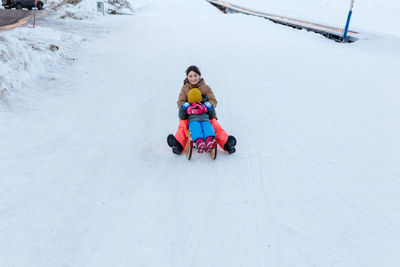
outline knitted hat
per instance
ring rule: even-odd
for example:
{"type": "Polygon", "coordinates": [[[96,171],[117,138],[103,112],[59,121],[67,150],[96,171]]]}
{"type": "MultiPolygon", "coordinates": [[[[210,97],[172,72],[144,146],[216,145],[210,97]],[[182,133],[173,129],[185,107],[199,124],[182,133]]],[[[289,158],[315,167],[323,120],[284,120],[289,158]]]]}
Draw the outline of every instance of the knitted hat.
{"type": "Polygon", "coordinates": [[[191,89],[188,93],[188,102],[192,104],[193,103],[197,102],[201,102],[203,98],[202,97],[201,91],[197,88],[195,88],[191,89]]]}

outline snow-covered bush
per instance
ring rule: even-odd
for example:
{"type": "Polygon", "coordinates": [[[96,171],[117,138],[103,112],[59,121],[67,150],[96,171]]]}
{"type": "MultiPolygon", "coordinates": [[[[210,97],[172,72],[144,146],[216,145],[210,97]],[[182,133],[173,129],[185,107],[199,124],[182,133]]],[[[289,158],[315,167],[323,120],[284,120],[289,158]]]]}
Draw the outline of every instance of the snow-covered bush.
{"type": "MultiPolygon", "coordinates": [[[[70,18],[78,20],[88,19],[92,18],[97,15],[97,4],[98,0],[67,0],[57,1],[51,0],[47,2],[47,8],[51,10],[56,13],[59,18],[63,19],[70,18]]],[[[110,14],[134,14],[133,9],[129,1],[125,0],[109,0],[104,2],[105,11],[110,14]]]]}

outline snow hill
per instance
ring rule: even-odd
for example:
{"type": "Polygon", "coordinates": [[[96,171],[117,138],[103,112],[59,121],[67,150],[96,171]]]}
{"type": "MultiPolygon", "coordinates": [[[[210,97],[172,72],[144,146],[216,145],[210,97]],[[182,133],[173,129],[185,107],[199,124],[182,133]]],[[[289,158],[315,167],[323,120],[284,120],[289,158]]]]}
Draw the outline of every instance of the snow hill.
{"type": "MultiPolygon", "coordinates": [[[[0,102],[0,266],[34,267],[85,266],[179,266],[347,266],[396,267],[400,261],[399,245],[400,237],[400,128],[399,124],[400,98],[398,71],[400,37],[395,33],[368,31],[366,37],[352,44],[336,43],[317,34],[292,29],[255,17],[238,14],[225,15],[203,0],[147,0],[134,16],[97,16],[81,21],[51,17],[33,32],[29,26],[1,33],[0,50],[1,74],[8,65],[20,74],[0,102]],[[175,132],[178,124],[176,103],[186,67],[192,63],[199,66],[207,83],[212,87],[219,102],[216,110],[221,125],[238,140],[237,153],[229,156],[220,150],[216,161],[211,161],[207,155],[194,155],[191,161],[172,154],[166,143],[167,134],[175,132]],[[32,65],[20,66],[8,53],[23,50],[29,55],[24,60],[32,65]],[[27,50],[31,41],[41,49],[27,50]],[[58,45],[58,51],[49,49],[51,44],[58,45]],[[12,45],[21,44],[20,50],[12,45]]],[[[3,85],[10,81],[9,76],[2,76],[3,85]]],[[[279,9],[277,1],[273,7],[279,9]]]]}

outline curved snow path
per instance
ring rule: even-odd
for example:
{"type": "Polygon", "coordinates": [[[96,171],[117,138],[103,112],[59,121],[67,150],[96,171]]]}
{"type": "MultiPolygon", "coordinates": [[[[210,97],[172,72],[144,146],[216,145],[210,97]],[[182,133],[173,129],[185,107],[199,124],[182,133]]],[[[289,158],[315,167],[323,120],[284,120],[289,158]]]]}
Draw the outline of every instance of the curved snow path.
{"type": "Polygon", "coordinates": [[[395,77],[400,52],[378,50],[379,41],[344,46],[316,36],[288,30],[253,17],[224,15],[204,1],[173,0],[166,3],[151,2],[136,16],[119,18],[125,27],[116,30],[106,38],[87,45],[76,64],[59,79],[48,83],[30,111],[1,113],[0,142],[0,266],[9,266],[277,266],[395,266],[399,262],[400,220],[400,195],[399,92],[391,77],[395,77]],[[192,161],[172,155],[166,143],[167,134],[175,131],[178,124],[176,102],[186,67],[191,64],[200,66],[207,83],[211,85],[219,101],[217,113],[223,127],[238,138],[237,154],[229,156],[221,152],[214,163],[207,155],[194,155],[192,161]],[[268,33],[280,38],[267,38],[268,33]]]}

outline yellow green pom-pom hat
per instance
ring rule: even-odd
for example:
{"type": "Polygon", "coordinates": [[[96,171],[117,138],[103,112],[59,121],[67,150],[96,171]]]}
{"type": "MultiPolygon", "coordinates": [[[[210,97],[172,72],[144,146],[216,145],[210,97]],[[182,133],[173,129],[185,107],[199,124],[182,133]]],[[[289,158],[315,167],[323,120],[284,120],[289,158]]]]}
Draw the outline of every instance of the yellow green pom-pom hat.
{"type": "Polygon", "coordinates": [[[201,91],[197,88],[195,88],[191,89],[188,93],[188,102],[192,104],[193,103],[197,102],[201,102],[203,98],[202,97],[201,91]]]}

